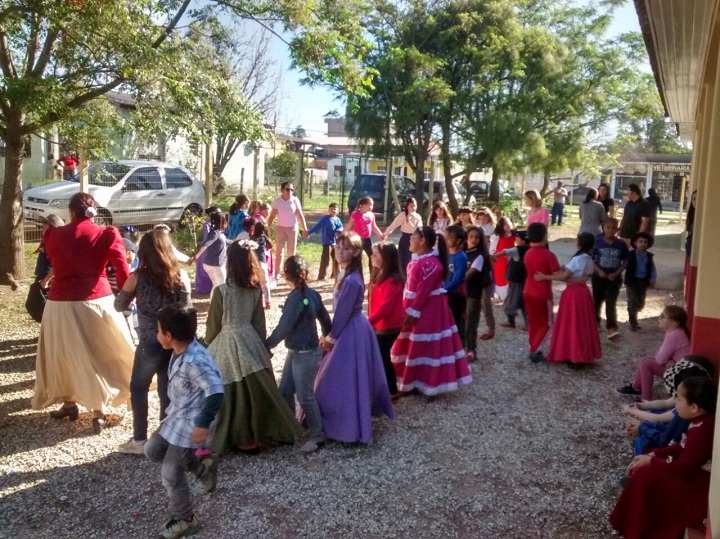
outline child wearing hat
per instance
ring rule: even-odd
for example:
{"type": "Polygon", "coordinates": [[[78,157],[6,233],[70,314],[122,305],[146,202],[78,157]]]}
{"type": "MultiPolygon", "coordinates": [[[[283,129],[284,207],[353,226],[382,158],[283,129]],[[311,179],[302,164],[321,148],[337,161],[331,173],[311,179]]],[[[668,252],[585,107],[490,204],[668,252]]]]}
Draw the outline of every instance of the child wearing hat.
{"type": "Polygon", "coordinates": [[[631,237],[631,250],[628,257],[628,263],[625,275],[625,281],[627,296],[627,306],[631,331],[635,332],[641,329],[638,323],[638,312],[642,310],[645,305],[647,289],[653,286],[656,280],[656,268],[653,261],[654,255],[647,250],[652,247],[654,240],[653,236],[644,232],[640,232],[631,237]]]}

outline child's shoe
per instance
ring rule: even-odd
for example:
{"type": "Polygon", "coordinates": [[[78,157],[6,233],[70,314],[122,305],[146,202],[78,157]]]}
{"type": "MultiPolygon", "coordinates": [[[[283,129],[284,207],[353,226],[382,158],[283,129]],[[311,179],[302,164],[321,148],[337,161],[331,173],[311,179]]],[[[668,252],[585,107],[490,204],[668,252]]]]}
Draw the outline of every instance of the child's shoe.
{"type": "Polygon", "coordinates": [[[538,352],[530,353],[528,357],[529,358],[531,362],[536,363],[542,362],[546,360],[546,359],[542,351],[536,351],[538,352]]]}
{"type": "Polygon", "coordinates": [[[326,441],[321,441],[317,442],[312,440],[310,440],[300,447],[300,451],[304,453],[312,453],[317,451],[322,448],[326,445],[326,441]]]}
{"type": "Polygon", "coordinates": [[[616,389],[616,393],[620,395],[625,396],[639,397],[642,393],[638,390],[634,388],[632,384],[628,384],[620,388],[616,389]]]}
{"type": "Polygon", "coordinates": [[[144,446],[146,441],[139,442],[131,438],[130,440],[122,444],[118,445],[116,451],[120,453],[127,454],[135,454],[144,455],[144,446]]]}
{"type": "Polygon", "coordinates": [[[217,482],[218,456],[215,454],[205,457],[201,460],[201,464],[204,468],[198,478],[205,488],[206,492],[211,492],[216,488],[217,482]]]}
{"type": "Polygon", "coordinates": [[[200,523],[194,514],[189,520],[180,520],[172,519],[166,523],[164,528],[160,535],[161,538],[166,539],[173,539],[190,536],[196,534],[200,528],[200,523]]]}
{"type": "Polygon", "coordinates": [[[608,334],[607,336],[608,340],[616,340],[619,336],[620,338],[620,332],[618,328],[611,328],[613,329],[608,329],[608,334]]]}
{"type": "Polygon", "coordinates": [[[474,351],[468,351],[466,355],[466,360],[468,364],[474,363],[476,360],[476,352],[474,351]]]}

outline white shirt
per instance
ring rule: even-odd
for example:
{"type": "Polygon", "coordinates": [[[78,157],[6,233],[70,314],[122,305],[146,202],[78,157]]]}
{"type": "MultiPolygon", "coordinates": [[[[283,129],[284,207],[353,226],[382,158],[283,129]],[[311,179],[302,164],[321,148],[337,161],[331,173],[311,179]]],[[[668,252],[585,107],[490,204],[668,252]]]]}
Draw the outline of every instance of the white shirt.
{"type": "Polygon", "coordinates": [[[301,210],[301,204],[298,198],[293,195],[287,200],[283,199],[282,196],[276,197],[271,208],[277,211],[277,226],[292,228],[298,228],[298,223],[296,213],[297,210],[301,210]]]}
{"type": "Polygon", "coordinates": [[[390,224],[385,231],[385,235],[390,235],[399,225],[401,232],[411,234],[415,232],[418,228],[422,226],[422,219],[418,213],[414,212],[407,215],[403,210],[402,212],[398,214],[391,224],[390,224]]]}
{"type": "Polygon", "coordinates": [[[573,257],[564,267],[571,272],[571,276],[575,278],[586,276],[591,276],[594,270],[593,261],[591,257],[586,252],[573,257]]]}

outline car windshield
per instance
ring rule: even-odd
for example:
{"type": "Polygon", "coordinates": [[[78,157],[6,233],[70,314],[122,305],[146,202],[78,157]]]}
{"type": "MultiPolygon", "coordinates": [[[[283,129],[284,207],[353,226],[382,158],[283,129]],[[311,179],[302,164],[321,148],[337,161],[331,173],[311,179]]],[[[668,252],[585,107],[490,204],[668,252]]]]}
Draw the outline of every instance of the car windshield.
{"type": "MultiPolygon", "coordinates": [[[[129,167],[120,163],[110,162],[99,162],[89,166],[88,171],[88,180],[90,185],[102,186],[109,187],[113,186],[130,171],[129,167]]],[[[79,182],[80,177],[78,173],[73,176],[72,181],[79,182]]]]}
{"type": "MultiPolygon", "coordinates": [[[[433,191],[434,193],[438,193],[440,192],[442,187],[443,187],[443,182],[439,181],[434,181],[433,187],[433,191]]],[[[429,192],[429,188],[430,182],[425,180],[424,185],[424,192],[427,193],[429,192]]]]}

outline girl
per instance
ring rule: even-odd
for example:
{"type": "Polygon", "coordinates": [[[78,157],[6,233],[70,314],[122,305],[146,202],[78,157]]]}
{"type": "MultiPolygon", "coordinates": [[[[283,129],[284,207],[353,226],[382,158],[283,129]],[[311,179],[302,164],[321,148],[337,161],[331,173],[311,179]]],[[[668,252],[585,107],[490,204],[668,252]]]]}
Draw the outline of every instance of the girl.
{"type": "Polygon", "coordinates": [[[642,358],[637,368],[634,382],[616,390],[619,395],[641,397],[644,402],[652,399],[652,392],[654,376],[661,376],[670,365],[690,353],[689,331],[687,327],[687,313],[682,307],[671,305],[665,307],[660,316],[658,325],[665,333],[662,345],[656,355],[642,358]]]}
{"type": "Polygon", "coordinates": [[[405,392],[417,390],[426,395],[431,396],[455,390],[461,386],[469,384],[472,380],[465,356],[447,301],[443,296],[442,281],[448,275],[448,255],[443,237],[436,234],[433,228],[427,226],[419,229],[412,235],[410,247],[414,255],[408,269],[408,278],[405,286],[403,305],[405,313],[402,331],[392,348],[391,357],[399,383],[398,390],[405,392]]]}
{"type": "Polygon", "coordinates": [[[594,271],[593,261],[589,254],[595,245],[595,236],[589,233],[583,233],[578,236],[577,243],[578,251],[568,263],[559,271],[551,275],[536,273],[533,277],[536,281],[548,280],[564,281],[568,283],[560,298],[558,312],[553,328],[550,347],[547,362],[570,362],[571,366],[583,363],[592,363],[602,355],[592,296],[587,286],[587,282],[594,271]]]}
{"type": "Polygon", "coordinates": [[[385,237],[377,226],[375,221],[375,217],[373,211],[373,199],[370,197],[363,197],[359,199],[356,210],[351,214],[348,222],[345,226],[343,231],[348,232],[354,229],[360,237],[362,241],[362,249],[370,259],[372,255],[372,247],[371,236],[373,232],[384,241],[385,237]]]}
{"type": "Polygon", "coordinates": [[[215,212],[210,215],[210,231],[206,239],[196,253],[186,262],[191,265],[205,252],[205,258],[202,266],[212,282],[212,286],[211,295],[216,287],[224,283],[226,278],[227,244],[230,242],[223,233],[226,227],[226,223],[225,216],[219,212],[215,212]]]}
{"type": "Polygon", "coordinates": [[[591,233],[594,237],[602,233],[602,225],[608,218],[606,211],[602,204],[597,200],[598,192],[594,188],[590,188],[585,199],[579,206],[579,214],[581,222],[579,233],[591,233]]]}
{"type": "Polygon", "coordinates": [[[139,265],[137,271],[131,273],[114,302],[115,309],[120,312],[127,311],[136,297],[139,326],[137,331],[139,340],[135,353],[130,385],[133,420],[133,438],[118,447],[120,453],[143,454],[143,447],[147,439],[148,421],[148,393],[153,377],[157,375],[157,387],[160,404],[160,420],[164,419],[169,400],[167,391],[168,383],[168,369],[172,351],[163,349],[157,339],[158,313],[161,308],[178,302],[187,308],[191,307],[190,296],[191,285],[188,274],[180,268],[174,255],[172,242],[169,235],[162,229],[154,229],[143,235],[139,245],[138,254],[139,265]]]}
{"type": "Polygon", "coordinates": [[[228,225],[227,236],[230,240],[234,240],[243,230],[243,225],[246,218],[251,217],[247,210],[248,210],[250,203],[249,198],[243,194],[236,195],[235,202],[231,206],[229,211],[230,215],[228,225]]]}
{"type": "Polygon", "coordinates": [[[611,526],[627,539],[674,539],[681,536],[686,528],[701,526],[708,513],[708,501],[710,478],[710,460],[712,456],[717,391],[712,381],[706,376],[685,378],[678,387],[676,408],[679,416],[691,423],[681,442],[657,449],[648,454],[635,456],[629,466],[630,478],[610,516],[611,526]]]}
{"type": "Polygon", "coordinates": [[[221,373],[224,386],[224,399],[218,416],[216,430],[212,442],[212,450],[219,454],[230,448],[254,454],[259,451],[259,446],[274,443],[293,443],[296,437],[302,434],[302,429],[286,404],[276,385],[268,352],[265,346],[266,327],[260,287],[260,270],[254,251],[258,245],[250,240],[241,240],[229,246],[227,266],[228,274],[227,282],[217,287],[213,293],[208,314],[205,342],[221,373]]]}
{"type": "Polygon", "coordinates": [[[391,349],[401,330],[403,314],[402,305],[402,297],[404,285],[400,269],[398,251],[394,244],[387,242],[375,244],[371,261],[374,269],[369,296],[368,319],[375,332],[383,362],[390,395],[393,400],[398,397],[397,383],[390,355],[391,349]]]}
{"type": "Polygon", "coordinates": [[[261,222],[256,222],[250,232],[251,240],[257,243],[258,246],[255,252],[262,272],[261,277],[261,287],[264,299],[265,309],[271,309],[269,282],[268,259],[267,237],[265,234],[265,225],[261,222]]]}
{"type": "Polygon", "coordinates": [[[448,295],[448,302],[461,341],[465,347],[465,314],[467,302],[465,287],[465,278],[467,270],[467,257],[464,251],[465,239],[465,230],[458,225],[453,225],[447,228],[444,236],[449,252],[449,279],[443,282],[443,288],[448,295]]]}
{"type": "Polygon", "coordinates": [[[541,223],[548,227],[550,219],[550,213],[548,208],[542,206],[542,198],[540,194],[537,190],[530,190],[525,192],[525,203],[529,208],[527,215],[527,220],[526,222],[527,226],[534,223],[541,223]]]}
{"type": "Polygon", "coordinates": [[[471,209],[467,207],[461,207],[458,211],[458,218],[456,224],[461,226],[466,229],[473,225],[473,213],[471,209]]]}
{"type": "Polygon", "coordinates": [[[453,219],[445,203],[441,201],[438,201],[434,203],[432,211],[428,219],[428,226],[431,226],[439,234],[443,234],[446,228],[451,225],[453,219]]]}
{"type": "Polygon", "coordinates": [[[495,322],[490,290],[493,281],[492,272],[492,267],[483,232],[479,227],[470,227],[467,232],[467,243],[466,252],[468,269],[466,275],[465,282],[467,298],[466,321],[467,322],[466,337],[467,360],[469,364],[476,361],[477,333],[481,308],[484,312],[487,328],[487,332],[480,337],[481,340],[487,340],[493,337],[495,332],[495,322]]]}
{"type": "Polygon", "coordinates": [[[489,242],[491,237],[495,230],[496,226],[496,218],[494,212],[486,207],[482,207],[477,211],[476,218],[476,224],[483,232],[487,242],[489,242]]]}
{"type": "MultiPolygon", "coordinates": [[[[203,267],[206,255],[204,252],[196,261],[195,288],[195,293],[206,294],[211,293],[213,286],[212,281],[203,267]]],[[[212,213],[219,212],[218,207],[210,206],[203,211],[207,217],[202,226],[203,242],[206,241],[211,230],[211,223],[210,216],[212,213]]],[[[182,262],[179,258],[178,260],[182,262]]]]}
{"type": "MultiPolygon", "coordinates": [[[[490,239],[490,244],[489,251],[490,255],[494,255],[506,249],[509,249],[515,246],[515,240],[512,222],[506,217],[501,217],[498,221],[493,234],[490,239]]],[[[508,286],[508,282],[506,278],[506,271],[508,263],[507,257],[496,259],[494,271],[495,290],[501,301],[504,301],[507,295],[508,286]]]]}
{"type": "Polygon", "coordinates": [[[402,233],[399,242],[399,252],[400,262],[403,272],[405,272],[411,256],[409,249],[409,243],[411,234],[422,224],[422,218],[416,211],[417,204],[415,198],[409,197],[405,203],[403,210],[385,230],[383,237],[386,238],[399,226],[402,233]]]}
{"type": "Polygon", "coordinates": [[[363,242],[357,233],[343,233],[338,239],[336,247],[336,257],[341,268],[334,294],[334,317],[330,334],[321,340],[321,346],[330,352],[321,362],[315,385],[315,394],[321,413],[324,431],[327,437],[343,442],[372,443],[372,417],[385,415],[392,419],[394,414],[379,348],[371,325],[362,313],[364,290],[362,271],[362,260],[363,242]]]}
{"type": "Polygon", "coordinates": [[[310,440],[299,449],[307,453],[316,451],[325,445],[321,414],[313,390],[316,374],[322,355],[318,342],[316,319],[320,322],[323,335],[327,335],[331,328],[331,320],[319,294],[307,286],[308,268],[303,257],[294,255],[286,260],[284,266],[284,278],[293,289],[287,297],[279,324],[265,343],[269,351],[284,339],[288,352],[280,384],[280,392],[294,414],[296,409],[295,398],[296,394],[309,428],[310,440]]]}
{"type": "Polygon", "coordinates": [[[610,195],[610,188],[609,184],[605,183],[601,183],[598,188],[598,196],[597,200],[602,203],[608,218],[615,218],[615,206],[614,199],[610,195]]]}

